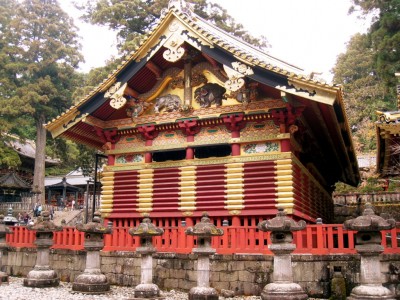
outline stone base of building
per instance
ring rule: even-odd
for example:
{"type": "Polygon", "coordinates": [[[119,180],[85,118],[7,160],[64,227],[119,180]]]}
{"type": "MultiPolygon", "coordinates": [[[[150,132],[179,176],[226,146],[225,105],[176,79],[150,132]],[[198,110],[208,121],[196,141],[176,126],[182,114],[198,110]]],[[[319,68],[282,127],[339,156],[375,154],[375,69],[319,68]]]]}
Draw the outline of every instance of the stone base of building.
{"type": "Polygon", "coordinates": [[[102,274],[86,274],[84,273],[78,276],[77,276],[72,286],[72,291],[88,294],[102,294],[107,292],[110,291],[110,285],[107,280],[106,276],[102,274]]]}
{"type": "Polygon", "coordinates": [[[283,300],[281,299],[290,300],[303,300],[308,299],[308,295],[304,292],[299,284],[293,283],[271,283],[266,285],[263,290],[260,297],[264,300],[283,300]]]}
{"type": "Polygon", "coordinates": [[[9,277],[7,273],[0,271],[0,284],[7,283],[9,282],[9,277]]]}
{"type": "Polygon", "coordinates": [[[45,288],[46,287],[55,287],[59,285],[60,280],[54,270],[36,270],[34,269],[28,273],[27,278],[24,279],[24,286],[29,287],[45,288]]]}
{"type": "Polygon", "coordinates": [[[352,290],[351,295],[346,299],[351,300],[368,300],[373,299],[378,300],[382,299],[387,300],[395,300],[396,298],[390,290],[386,288],[381,285],[361,285],[357,287],[356,287],[352,290]]]}
{"type": "Polygon", "coordinates": [[[158,286],[155,284],[149,283],[147,284],[140,284],[135,287],[135,289],[134,294],[135,298],[158,298],[160,295],[160,290],[158,286]]]}
{"type": "Polygon", "coordinates": [[[190,289],[189,294],[189,300],[218,300],[219,297],[217,292],[214,288],[208,287],[194,287],[190,289]]]}

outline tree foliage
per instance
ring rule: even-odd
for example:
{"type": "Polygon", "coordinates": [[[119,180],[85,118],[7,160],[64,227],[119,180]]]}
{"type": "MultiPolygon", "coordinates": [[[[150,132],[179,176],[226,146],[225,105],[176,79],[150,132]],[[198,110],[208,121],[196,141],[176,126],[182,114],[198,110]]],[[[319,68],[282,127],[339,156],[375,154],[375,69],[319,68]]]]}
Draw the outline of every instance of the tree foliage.
{"type": "Polygon", "coordinates": [[[17,168],[21,165],[21,161],[19,156],[17,152],[6,144],[4,143],[5,139],[1,139],[3,140],[0,143],[0,167],[13,168],[17,168]]]}
{"type": "MultiPolygon", "coordinates": [[[[103,25],[117,32],[120,50],[124,52],[129,52],[136,48],[145,34],[150,31],[156,20],[160,18],[162,9],[168,7],[169,0],[127,0],[123,1],[117,0],[88,0],[80,7],[85,9],[84,19],[94,24],[103,25]]],[[[195,13],[207,21],[257,47],[269,47],[265,37],[256,38],[246,31],[242,24],[238,23],[228,14],[226,10],[217,4],[208,2],[207,0],[187,0],[192,6],[195,13]]]]}
{"type": "Polygon", "coordinates": [[[80,101],[83,97],[87,95],[113,71],[114,71],[121,61],[121,59],[112,58],[114,59],[109,60],[105,66],[91,69],[86,75],[81,73],[77,75],[80,79],[76,83],[74,92],[72,97],[73,97],[74,102],[80,101]]]}
{"type": "Polygon", "coordinates": [[[12,8],[7,10],[11,17],[5,19],[7,26],[1,28],[2,46],[0,55],[2,60],[4,74],[1,74],[1,78],[7,78],[9,84],[3,88],[0,98],[0,114],[14,119],[16,124],[21,119],[30,119],[35,124],[36,138],[36,156],[35,161],[34,184],[36,190],[43,193],[46,134],[43,124],[60,114],[71,105],[71,92],[73,88],[74,69],[82,58],[79,52],[79,46],[76,31],[71,18],[61,10],[56,0],[26,0],[20,3],[11,0],[5,4],[12,8]]]}
{"type": "MultiPolygon", "coordinates": [[[[338,56],[337,63],[333,70],[334,74],[334,82],[344,86],[346,110],[353,133],[353,139],[357,153],[371,153],[376,151],[376,137],[375,122],[377,117],[376,110],[385,111],[398,110],[395,87],[396,83],[395,73],[400,71],[400,0],[353,0],[353,5],[350,9],[350,13],[358,10],[367,16],[373,16],[371,26],[366,34],[358,34],[352,37],[348,44],[346,52],[338,56]]],[[[376,173],[370,176],[366,176],[364,182],[357,188],[357,192],[367,192],[383,190],[376,173]]],[[[335,191],[346,191],[348,187],[338,184],[335,191]]]]}
{"type": "Polygon", "coordinates": [[[374,62],[377,72],[387,88],[388,88],[388,92],[394,99],[396,94],[395,89],[397,81],[394,75],[395,72],[399,72],[400,68],[400,0],[353,0],[353,5],[350,10],[350,12],[359,9],[365,15],[374,14],[373,23],[370,28],[368,35],[371,41],[371,46],[375,53],[374,62]]]}
{"type": "Polygon", "coordinates": [[[349,42],[345,53],[338,56],[337,63],[333,70],[334,74],[334,82],[344,86],[347,113],[352,130],[357,152],[369,152],[376,149],[376,141],[374,124],[377,110],[385,111],[397,109],[395,72],[400,72],[400,0],[353,0],[354,5],[350,8],[350,12],[359,10],[365,15],[373,15],[373,21],[368,33],[354,35],[349,42]]]}
{"type": "Polygon", "coordinates": [[[369,152],[376,149],[376,144],[374,122],[376,119],[375,111],[393,109],[393,101],[389,101],[388,95],[375,67],[375,52],[371,46],[371,42],[368,35],[364,34],[357,34],[353,36],[348,44],[346,53],[340,54],[333,69],[334,75],[333,81],[344,86],[346,110],[352,130],[357,152],[369,152]]]}

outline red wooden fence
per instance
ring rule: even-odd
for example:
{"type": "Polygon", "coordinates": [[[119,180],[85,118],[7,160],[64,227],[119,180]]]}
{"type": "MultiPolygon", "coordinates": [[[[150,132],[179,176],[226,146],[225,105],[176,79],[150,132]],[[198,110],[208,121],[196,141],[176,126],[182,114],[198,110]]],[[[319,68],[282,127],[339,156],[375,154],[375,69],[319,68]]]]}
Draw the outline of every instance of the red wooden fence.
{"type": "MultiPolygon", "coordinates": [[[[342,224],[324,224],[320,225],[309,225],[303,230],[294,233],[294,242],[297,247],[294,254],[317,254],[321,255],[336,254],[352,254],[356,253],[354,246],[354,231],[344,230],[342,224]]],[[[260,231],[254,226],[226,226],[224,235],[212,238],[212,247],[216,249],[218,254],[247,254],[251,253],[272,254],[267,247],[271,244],[270,233],[260,231]]],[[[196,244],[196,237],[184,235],[185,227],[179,226],[164,227],[164,235],[153,238],[154,244],[158,252],[190,253],[196,244]]],[[[104,251],[134,251],[139,245],[139,238],[128,235],[129,227],[114,227],[112,235],[106,235],[104,251]]],[[[60,249],[83,250],[84,234],[71,227],[65,227],[63,231],[54,233],[54,249],[60,249]]],[[[13,234],[7,234],[6,240],[10,247],[34,247],[35,232],[29,231],[24,226],[11,227],[13,234]]],[[[382,231],[382,244],[385,248],[384,253],[400,253],[400,227],[395,229],[382,231]]]]}

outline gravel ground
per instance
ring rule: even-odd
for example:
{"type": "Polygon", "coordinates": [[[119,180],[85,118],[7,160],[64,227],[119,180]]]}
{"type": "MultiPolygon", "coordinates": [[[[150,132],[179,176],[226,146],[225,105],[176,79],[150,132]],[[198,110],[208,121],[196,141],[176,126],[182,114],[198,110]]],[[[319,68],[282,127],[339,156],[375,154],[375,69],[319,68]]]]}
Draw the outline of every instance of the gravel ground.
{"type": "MultiPolygon", "coordinates": [[[[106,294],[98,295],[87,295],[79,293],[72,293],[72,283],[60,282],[59,287],[47,288],[32,288],[23,286],[23,278],[9,277],[9,284],[0,285],[0,299],[3,300],[126,300],[134,298],[134,289],[131,287],[126,287],[112,286],[111,291],[106,294]]],[[[167,300],[187,300],[188,296],[187,293],[172,291],[166,292],[162,291],[162,296],[167,300]]],[[[243,299],[248,300],[260,300],[260,297],[252,296],[250,297],[244,297],[224,298],[220,297],[220,299],[232,299],[239,300],[243,299]]]]}

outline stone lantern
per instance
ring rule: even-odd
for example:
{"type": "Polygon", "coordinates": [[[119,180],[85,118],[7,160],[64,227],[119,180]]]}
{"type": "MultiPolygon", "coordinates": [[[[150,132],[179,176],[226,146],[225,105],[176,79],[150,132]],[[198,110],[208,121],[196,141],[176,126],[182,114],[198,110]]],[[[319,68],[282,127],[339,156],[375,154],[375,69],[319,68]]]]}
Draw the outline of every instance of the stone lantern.
{"type": "Polygon", "coordinates": [[[153,265],[152,256],[156,251],[153,245],[152,240],[154,236],[159,236],[163,234],[165,230],[158,228],[153,224],[152,224],[150,219],[147,214],[137,228],[131,228],[128,233],[133,236],[138,236],[140,239],[140,246],[136,250],[137,253],[141,254],[141,283],[135,287],[134,294],[135,298],[152,298],[160,296],[160,289],[156,284],[152,283],[153,271],[153,265]]]}
{"type": "Polygon", "coordinates": [[[84,232],[85,235],[84,248],[87,251],[86,256],[86,266],[84,272],[75,278],[72,288],[73,291],[89,294],[100,294],[110,290],[110,286],[105,275],[101,273],[100,266],[101,265],[100,252],[104,246],[104,234],[112,234],[112,228],[103,226],[101,220],[101,212],[95,212],[92,222],[85,224],[77,224],[75,228],[79,231],[84,232]]]}
{"type": "Polygon", "coordinates": [[[3,250],[7,248],[6,238],[6,234],[11,234],[14,232],[8,228],[9,227],[4,224],[4,215],[0,214],[0,284],[10,281],[7,279],[9,279],[8,274],[2,271],[1,272],[2,262],[3,250]]]}
{"type": "Polygon", "coordinates": [[[193,248],[193,253],[198,255],[197,270],[197,286],[190,289],[189,294],[189,300],[218,300],[218,295],[215,289],[209,286],[210,267],[209,260],[209,256],[215,253],[215,249],[211,248],[211,238],[214,236],[223,236],[224,231],[212,224],[207,213],[204,212],[201,219],[201,222],[197,223],[194,227],[190,227],[184,232],[189,235],[197,236],[197,248],[193,248]]]}
{"type": "Polygon", "coordinates": [[[26,229],[36,231],[36,238],[35,243],[37,247],[37,255],[36,264],[33,270],[30,271],[27,276],[24,280],[24,286],[31,287],[53,287],[59,285],[59,279],[55,271],[50,268],[49,263],[49,249],[53,244],[53,233],[58,231],[62,231],[64,229],[60,226],[56,226],[50,219],[50,215],[48,211],[44,211],[42,214],[42,218],[38,218],[38,222],[32,225],[28,225],[26,229]]]}
{"type": "Polygon", "coordinates": [[[263,231],[270,231],[272,244],[268,246],[274,255],[274,262],[273,283],[267,284],[264,288],[261,295],[262,299],[277,300],[287,299],[296,300],[308,299],[308,297],[299,284],[293,283],[293,275],[291,259],[291,253],[295,250],[296,245],[292,243],[293,239],[293,231],[303,230],[307,224],[303,221],[295,222],[294,220],[286,216],[285,211],[280,207],[276,217],[269,220],[264,220],[258,224],[258,228],[263,231]]]}
{"type": "Polygon", "coordinates": [[[353,300],[360,299],[395,299],[395,297],[390,290],[382,286],[382,279],[379,256],[384,250],[383,246],[381,244],[382,237],[380,231],[391,229],[395,226],[395,220],[392,219],[386,220],[375,214],[370,203],[367,203],[364,211],[362,215],[356,218],[345,221],[344,226],[345,229],[357,231],[355,238],[356,250],[361,256],[361,260],[360,269],[361,273],[360,280],[361,285],[353,288],[351,295],[347,299],[353,300]]]}

